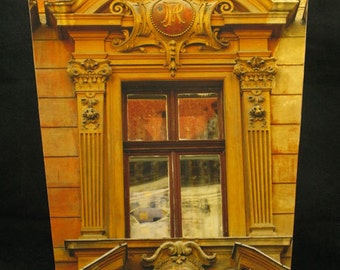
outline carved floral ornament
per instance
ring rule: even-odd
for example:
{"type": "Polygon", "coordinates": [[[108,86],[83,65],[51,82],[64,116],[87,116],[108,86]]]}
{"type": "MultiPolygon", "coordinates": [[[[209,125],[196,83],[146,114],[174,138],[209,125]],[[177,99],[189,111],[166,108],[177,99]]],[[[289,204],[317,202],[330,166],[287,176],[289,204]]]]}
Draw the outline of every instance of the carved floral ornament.
{"type": "Polygon", "coordinates": [[[229,46],[229,41],[224,37],[220,35],[221,28],[211,26],[211,18],[212,14],[219,14],[221,15],[233,12],[234,6],[232,0],[224,0],[209,2],[202,0],[154,0],[140,1],[114,0],[110,5],[110,12],[117,15],[134,17],[134,24],[132,29],[126,28],[122,30],[122,37],[114,38],[112,44],[118,51],[125,52],[136,51],[144,52],[150,46],[157,48],[166,55],[165,67],[167,65],[173,77],[178,66],[180,66],[180,53],[185,52],[188,47],[194,45],[199,45],[202,49],[215,50],[220,50],[229,46]]]}

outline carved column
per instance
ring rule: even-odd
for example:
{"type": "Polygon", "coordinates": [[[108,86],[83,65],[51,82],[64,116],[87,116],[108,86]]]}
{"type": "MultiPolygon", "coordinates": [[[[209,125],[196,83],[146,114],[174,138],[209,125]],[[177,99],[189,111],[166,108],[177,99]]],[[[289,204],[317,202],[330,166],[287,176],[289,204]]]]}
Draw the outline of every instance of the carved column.
{"type": "Polygon", "coordinates": [[[263,59],[259,57],[254,57],[249,60],[238,59],[235,67],[234,72],[239,78],[242,98],[242,118],[244,129],[245,152],[247,173],[247,181],[249,204],[249,219],[250,233],[256,235],[269,235],[274,233],[276,227],[273,225],[272,208],[272,183],[271,160],[270,98],[272,83],[276,70],[275,59],[263,59]]]}
{"type": "Polygon", "coordinates": [[[73,80],[75,93],[77,98],[78,116],[80,159],[80,165],[82,212],[82,237],[102,237],[105,233],[104,227],[103,202],[103,126],[104,98],[107,78],[109,77],[112,71],[108,60],[99,62],[92,59],[87,59],[82,61],[71,60],[67,70],[70,76],[73,80]]]}

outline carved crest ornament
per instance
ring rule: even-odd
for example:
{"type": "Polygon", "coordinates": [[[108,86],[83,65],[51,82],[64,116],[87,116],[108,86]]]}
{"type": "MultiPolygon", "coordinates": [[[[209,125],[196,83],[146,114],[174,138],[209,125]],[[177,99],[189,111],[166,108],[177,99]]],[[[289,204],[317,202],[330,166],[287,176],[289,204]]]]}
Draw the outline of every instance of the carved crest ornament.
{"type": "Polygon", "coordinates": [[[188,270],[204,270],[208,266],[212,265],[216,260],[216,254],[207,255],[201,248],[198,244],[192,241],[183,242],[181,241],[174,242],[166,242],[161,245],[155,252],[151,257],[147,257],[147,255],[143,255],[142,266],[147,267],[153,266],[153,270],[179,269],[188,270]]]}
{"type": "Polygon", "coordinates": [[[210,2],[202,0],[156,0],[138,1],[114,0],[110,5],[110,12],[117,15],[128,16],[133,16],[134,22],[132,28],[127,27],[122,30],[122,35],[113,39],[112,44],[118,51],[123,52],[139,51],[142,52],[146,51],[147,47],[155,47],[165,54],[166,58],[165,64],[169,69],[171,76],[175,76],[176,68],[181,65],[180,58],[180,54],[185,52],[188,47],[194,45],[209,50],[220,50],[229,46],[229,41],[222,35],[220,27],[212,27],[211,22],[211,16],[214,14],[224,14],[233,12],[234,6],[231,0],[226,0],[210,2]]]}

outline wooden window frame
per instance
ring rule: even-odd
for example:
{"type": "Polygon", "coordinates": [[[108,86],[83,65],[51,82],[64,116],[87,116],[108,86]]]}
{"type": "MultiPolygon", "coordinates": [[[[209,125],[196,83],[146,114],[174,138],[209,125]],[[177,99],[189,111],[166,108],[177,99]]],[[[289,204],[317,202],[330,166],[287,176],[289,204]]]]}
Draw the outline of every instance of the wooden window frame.
{"type": "MultiPolygon", "coordinates": [[[[218,81],[222,83],[223,87],[223,101],[224,121],[228,123],[228,128],[224,123],[225,157],[225,163],[224,163],[226,174],[223,180],[226,188],[221,192],[226,192],[226,203],[227,223],[224,228],[228,228],[228,236],[239,236],[246,235],[246,210],[243,162],[242,126],[241,117],[241,108],[239,86],[239,82],[232,72],[232,68],[226,71],[207,70],[193,74],[192,72],[184,73],[182,78],[177,79],[177,81],[189,82],[218,81]]],[[[167,73],[160,73],[154,74],[148,73],[128,72],[125,71],[114,73],[107,84],[106,101],[106,128],[105,145],[107,145],[105,153],[105,197],[108,202],[105,206],[106,220],[106,231],[109,238],[126,238],[125,205],[124,171],[123,146],[123,135],[122,128],[124,119],[123,116],[122,92],[124,83],[134,83],[138,81],[153,82],[158,81],[162,82],[170,80],[167,73]]]]}
{"type": "Polygon", "coordinates": [[[126,208],[125,221],[126,225],[125,236],[130,238],[130,221],[129,214],[130,210],[129,205],[130,201],[129,186],[129,164],[128,157],[131,155],[135,156],[152,155],[157,155],[168,156],[169,160],[169,172],[175,172],[169,174],[170,202],[171,200],[170,209],[170,233],[171,237],[183,237],[181,207],[181,195],[180,178],[179,159],[180,155],[218,154],[220,158],[220,181],[222,200],[222,236],[228,236],[227,221],[226,194],[226,188],[225,181],[221,181],[225,178],[225,154],[225,145],[223,125],[224,124],[223,107],[223,85],[220,81],[212,82],[208,81],[198,84],[194,81],[190,82],[175,82],[171,81],[159,82],[138,82],[123,84],[122,89],[123,95],[122,99],[123,109],[123,131],[124,165],[125,204],[126,208]],[[158,95],[163,94],[167,97],[167,127],[168,133],[167,140],[157,141],[136,141],[128,139],[128,118],[127,97],[130,93],[139,95],[146,94],[154,94],[158,95]],[[179,122],[178,107],[179,95],[185,93],[217,93],[218,109],[219,139],[180,139],[179,130],[179,122]]]}

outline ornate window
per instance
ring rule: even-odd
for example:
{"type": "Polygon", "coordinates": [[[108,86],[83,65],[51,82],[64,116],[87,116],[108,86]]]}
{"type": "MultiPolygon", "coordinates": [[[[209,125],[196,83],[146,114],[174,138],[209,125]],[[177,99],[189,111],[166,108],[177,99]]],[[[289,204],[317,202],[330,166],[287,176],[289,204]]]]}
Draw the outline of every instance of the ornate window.
{"type": "Polygon", "coordinates": [[[126,235],[133,238],[196,237],[221,237],[226,235],[226,222],[223,218],[225,203],[224,167],[224,150],[225,146],[223,122],[222,85],[217,83],[203,85],[192,87],[176,83],[169,83],[135,84],[123,85],[124,135],[124,153],[126,213],[126,235]]]}

